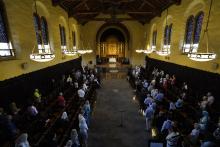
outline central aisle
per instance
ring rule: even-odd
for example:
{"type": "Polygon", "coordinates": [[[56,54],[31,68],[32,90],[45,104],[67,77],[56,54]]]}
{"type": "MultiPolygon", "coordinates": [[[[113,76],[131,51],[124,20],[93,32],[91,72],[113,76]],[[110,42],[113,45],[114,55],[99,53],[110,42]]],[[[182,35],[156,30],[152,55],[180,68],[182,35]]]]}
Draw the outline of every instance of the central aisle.
{"type": "Polygon", "coordinates": [[[138,103],[132,100],[133,94],[134,96],[132,89],[129,84],[125,79],[112,79],[110,80],[103,80],[102,84],[102,88],[97,91],[97,102],[94,109],[94,113],[93,113],[89,130],[89,137],[88,146],[91,147],[146,147],[148,139],[148,134],[145,130],[145,118],[138,113],[138,103]],[[123,127],[120,127],[121,121],[121,111],[125,111],[123,115],[123,127]]]}

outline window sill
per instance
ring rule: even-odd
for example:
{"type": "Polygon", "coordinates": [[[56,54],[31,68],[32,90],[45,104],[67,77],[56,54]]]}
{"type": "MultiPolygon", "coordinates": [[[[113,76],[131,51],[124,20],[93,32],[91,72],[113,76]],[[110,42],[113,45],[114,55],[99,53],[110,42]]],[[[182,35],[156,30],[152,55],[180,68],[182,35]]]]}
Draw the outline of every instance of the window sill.
{"type": "Polygon", "coordinates": [[[16,60],[16,56],[0,56],[0,61],[14,60],[16,60]]]}

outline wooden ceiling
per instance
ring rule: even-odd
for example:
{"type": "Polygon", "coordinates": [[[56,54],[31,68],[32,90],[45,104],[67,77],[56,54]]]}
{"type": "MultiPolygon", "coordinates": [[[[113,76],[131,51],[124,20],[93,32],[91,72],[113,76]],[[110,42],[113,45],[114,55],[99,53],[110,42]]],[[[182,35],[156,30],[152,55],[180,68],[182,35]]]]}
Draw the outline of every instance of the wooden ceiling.
{"type": "Polygon", "coordinates": [[[93,20],[96,21],[119,22],[127,20],[136,20],[143,24],[147,23],[153,18],[161,15],[162,11],[166,9],[170,6],[174,4],[180,5],[181,1],[182,0],[52,0],[52,2],[54,6],[58,5],[60,6],[68,12],[69,16],[71,16],[75,18],[79,23],[84,24],[88,22],[93,20]],[[95,17],[102,13],[104,14],[108,14],[112,17],[108,18],[97,18],[95,17]],[[116,17],[120,14],[127,14],[131,17],[125,18],[118,18],[116,17]]]}

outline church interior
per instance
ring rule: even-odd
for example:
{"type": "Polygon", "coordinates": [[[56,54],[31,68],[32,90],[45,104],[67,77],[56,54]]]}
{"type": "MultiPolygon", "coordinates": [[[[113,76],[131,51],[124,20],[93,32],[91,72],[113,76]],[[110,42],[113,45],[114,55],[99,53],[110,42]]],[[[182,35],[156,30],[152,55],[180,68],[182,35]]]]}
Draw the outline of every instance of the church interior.
{"type": "Polygon", "coordinates": [[[220,0],[215,0],[0,0],[0,147],[7,147],[102,147],[220,147],[220,100],[218,100],[220,83],[220,40],[220,0]]]}

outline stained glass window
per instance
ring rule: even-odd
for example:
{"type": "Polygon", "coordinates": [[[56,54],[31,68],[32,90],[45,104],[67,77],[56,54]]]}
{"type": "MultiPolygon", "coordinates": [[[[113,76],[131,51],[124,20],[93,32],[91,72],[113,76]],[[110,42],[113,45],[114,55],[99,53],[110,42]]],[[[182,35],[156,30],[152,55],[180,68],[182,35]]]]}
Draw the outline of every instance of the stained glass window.
{"type": "Polygon", "coordinates": [[[48,37],[49,39],[48,34],[48,28],[46,20],[43,16],[41,19],[41,24],[42,38],[44,45],[48,45],[49,43],[48,37]]]}
{"type": "Polygon", "coordinates": [[[63,40],[63,45],[66,45],[66,39],[65,28],[63,26],[62,28],[63,32],[62,30],[63,40]]]}
{"type": "Polygon", "coordinates": [[[157,35],[157,31],[155,31],[153,32],[152,45],[155,46],[156,46],[156,41],[157,35]]]}
{"type": "Polygon", "coordinates": [[[63,41],[62,32],[62,27],[63,26],[59,25],[60,35],[61,43],[61,47],[63,45],[63,41]]]}
{"type": "Polygon", "coordinates": [[[72,36],[73,46],[76,46],[76,35],[75,30],[73,33],[72,31],[72,36]]]}
{"type": "Polygon", "coordinates": [[[65,46],[66,45],[66,41],[65,28],[63,26],[59,25],[60,33],[61,42],[61,46],[65,46]]]}
{"type": "Polygon", "coordinates": [[[38,46],[39,45],[43,44],[42,43],[40,29],[41,28],[40,25],[40,19],[38,15],[36,14],[34,14],[34,25],[37,39],[38,46]]]}
{"type": "Polygon", "coordinates": [[[3,16],[1,10],[0,12],[0,42],[3,43],[8,43],[8,38],[6,29],[3,16]]]}
{"type": "Polygon", "coordinates": [[[10,42],[8,37],[7,26],[5,20],[6,22],[6,17],[5,17],[3,9],[4,7],[4,6],[0,1],[0,57],[3,57],[14,56],[14,54],[11,43],[10,42]]]}
{"type": "Polygon", "coordinates": [[[195,26],[194,33],[193,44],[198,44],[200,39],[200,35],[202,27],[203,22],[204,14],[203,12],[200,12],[197,16],[195,20],[195,26]]]}
{"type": "Polygon", "coordinates": [[[167,41],[168,45],[170,45],[171,41],[172,29],[172,24],[170,24],[168,30],[168,34],[167,38],[168,36],[167,41]]]}
{"type": "Polygon", "coordinates": [[[167,45],[168,44],[169,30],[169,26],[167,24],[164,31],[164,45],[167,45]]]}
{"type": "Polygon", "coordinates": [[[190,44],[193,42],[191,42],[193,37],[194,23],[194,17],[192,16],[190,16],[187,21],[186,26],[185,41],[186,44],[190,44]]]}

